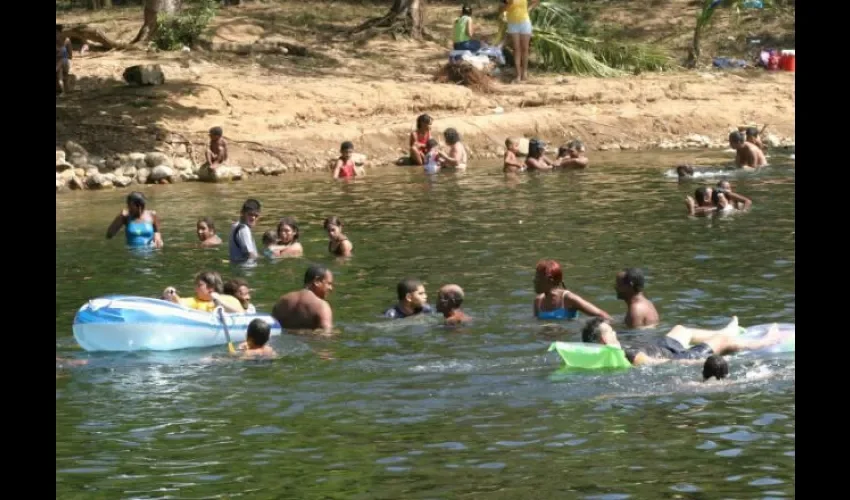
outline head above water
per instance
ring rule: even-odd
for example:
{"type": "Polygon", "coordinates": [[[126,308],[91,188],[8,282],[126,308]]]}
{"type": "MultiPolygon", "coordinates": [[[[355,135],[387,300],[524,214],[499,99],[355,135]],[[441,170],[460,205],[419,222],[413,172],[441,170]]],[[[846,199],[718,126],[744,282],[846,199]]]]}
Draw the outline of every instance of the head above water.
{"type": "Polygon", "coordinates": [[[645,277],[643,271],[637,268],[628,268],[617,273],[615,281],[615,289],[618,299],[628,299],[643,292],[645,285],[645,277]]]}
{"type": "Polygon", "coordinates": [[[426,148],[428,151],[432,151],[431,150],[439,147],[439,143],[436,139],[432,138],[426,142],[426,148]]]}
{"type": "Polygon", "coordinates": [[[126,198],[126,204],[131,216],[135,217],[139,217],[144,212],[146,205],[146,199],[143,193],[136,191],[129,194],[126,198]]]}
{"type": "Polygon", "coordinates": [[[320,298],[324,299],[333,289],[333,274],[328,268],[320,264],[311,264],[305,273],[304,278],[304,287],[310,290],[320,298]]]}
{"type": "Polygon", "coordinates": [[[714,377],[718,380],[720,380],[727,377],[729,373],[729,368],[728,363],[722,356],[716,355],[711,355],[704,363],[702,372],[704,381],[714,377]]]}
{"type": "Polygon", "coordinates": [[[433,121],[431,117],[427,114],[423,114],[417,117],[416,124],[417,130],[423,131],[431,127],[433,121]]]}
{"type": "Polygon", "coordinates": [[[582,342],[587,343],[592,343],[608,345],[617,343],[617,338],[616,333],[608,321],[599,317],[594,317],[587,322],[582,329],[582,342]]]}
{"type": "Polygon", "coordinates": [[[261,205],[259,201],[255,199],[247,199],[243,204],[240,213],[240,220],[250,227],[254,227],[261,213],[261,205]]]}
{"type": "Polygon", "coordinates": [[[758,138],[759,134],[759,132],[758,128],[754,127],[747,127],[745,131],[745,134],[747,139],[754,138],[758,138]]]}
{"type": "Polygon", "coordinates": [[[345,157],[350,157],[354,150],[354,146],[352,142],[350,141],[345,141],[341,143],[340,150],[341,155],[345,157]]]}
{"type": "Polygon", "coordinates": [[[717,183],[716,188],[724,191],[731,192],[732,192],[732,188],[731,183],[727,180],[722,180],[717,183]]]}
{"type": "Polygon", "coordinates": [[[251,299],[250,289],[247,282],[243,279],[239,278],[235,278],[223,284],[223,293],[229,295],[236,297],[244,307],[247,307],[251,299]]]}
{"type": "Polygon", "coordinates": [[[270,246],[276,244],[278,240],[278,233],[273,230],[268,230],[263,233],[262,238],[262,244],[265,246],[270,246]]]}
{"type": "Polygon", "coordinates": [[[341,219],[337,216],[328,216],[323,223],[323,227],[326,231],[330,239],[335,239],[339,238],[342,234],[343,227],[343,223],[341,219]]]}
{"type": "Polygon", "coordinates": [[[575,157],[579,156],[587,150],[583,142],[577,139],[570,141],[567,145],[567,147],[570,152],[571,156],[575,157]]]}
{"type": "Polygon", "coordinates": [[[519,142],[517,139],[512,138],[508,137],[505,141],[505,145],[506,149],[510,151],[515,152],[518,150],[519,142]]]}
{"type": "Polygon", "coordinates": [[[706,206],[712,204],[713,189],[711,187],[701,186],[695,190],[694,194],[694,198],[698,206],[706,206]]]}
{"type": "Polygon", "coordinates": [[[743,145],[745,141],[743,134],[738,131],[734,131],[729,134],[729,143],[732,148],[736,149],[743,145]]]}
{"type": "Polygon", "coordinates": [[[528,153],[527,157],[536,158],[542,157],[545,152],[546,148],[546,143],[540,139],[534,138],[529,141],[528,153]]]}
{"type": "Polygon", "coordinates": [[[461,141],[461,136],[455,128],[449,128],[444,131],[444,136],[445,140],[448,145],[453,145],[461,141]]]}
{"type": "Polygon", "coordinates": [[[415,307],[422,307],[427,299],[427,297],[424,286],[420,280],[411,278],[406,278],[397,283],[397,297],[399,302],[412,304],[415,307]]]}
{"type": "Polygon", "coordinates": [[[464,298],[464,294],[463,290],[459,285],[453,284],[448,284],[443,286],[439,289],[436,307],[437,311],[441,313],[447,313],[461,308],[464,298]]]}
{"type": "Polygon", "coordinates": [[[271,331],[270,325],[260,318],[256,318],[249,323],[246,335],[246,340],[250,348],[259,348],[264,346],[269,340],[271,331]]]}
{"type": "Polygon", "coordinates": [[[200,241],[204,241],[208,239],[216,234],[215,225],[213,221],[210,217],[202,217],[197,221],[196,225],[196,229],[198,237],[200,241]]]}
{"type": "Polygon", "coordinates": [[[544,259],[537,262],[535,273],[534,284],[536,293],[548,293],[552,290],[559,287],[564,287],[562,268],[558,261],[549,259],[544,259]]]}
{"type": "Polygon", "coordinates": [[[277,228],[277,237],[281,243],[287,245],[299,241],[300,233],[297,221],[291,217],[284,217],[279,222],[277,228]]]}
{"type": "Polygon", "coordinates": [[[209,131],[209,136],[212,138],[219,138],[223,136],[223,129],[218,126],[214,126],[216,127],[212,127],[209,131]]]}
{"type": "Polygon", "coordinates": [[[694,173],[693,167],[686,165],[680,165],[676,167],[677,176],[678,176],[679,180],[692,177],[694,173]]]}

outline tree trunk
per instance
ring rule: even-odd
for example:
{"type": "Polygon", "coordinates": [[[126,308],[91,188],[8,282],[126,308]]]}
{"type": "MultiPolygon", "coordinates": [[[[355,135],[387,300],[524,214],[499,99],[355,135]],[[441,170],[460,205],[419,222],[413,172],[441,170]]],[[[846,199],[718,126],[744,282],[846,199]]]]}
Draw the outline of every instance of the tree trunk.
{"type": "Polygon", "coordinates": [[[156,31],[158,15],[160,12],[168,14],[173,14],[180,10],[181,0],[145,0],[144,7],[144,19],[143,24],[135,38],[131,43],[135,44],[141,41],[149,41],[156,31]]]}
{"type": "Polygon", "coordinates": [[[369,30],[380,32],[390,32],[394,35],[406,35],[416,39],[421,39],[428,35],[424,26],[424,17],[426,0],[394,0],[390,11],[382,17],[368,20],[354,30],[355,34],[369,30]]]}

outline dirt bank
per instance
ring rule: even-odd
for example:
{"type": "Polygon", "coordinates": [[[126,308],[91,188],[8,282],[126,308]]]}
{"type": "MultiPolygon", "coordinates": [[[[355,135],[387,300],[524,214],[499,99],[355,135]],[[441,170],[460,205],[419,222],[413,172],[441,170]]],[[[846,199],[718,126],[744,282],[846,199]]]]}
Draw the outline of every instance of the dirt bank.
{"type": "MultiPolygon", "coordinates": [[[[241,55],[197,50],[173,53],[117,51],[75,58],[72,66],[78,80],[75,92],[57,99],[57,146],[73,139],[96,155],[162,150],[171,147],[162,140],[177,137],[163,132],[175,132],[194,143],[196,157],[210,126],[221,125],[231,145],[231,157],[249,173],[266,165],[286,165],[289,172],[324,168],[343,140],[354,140],[357,150],[369,156],[372,168],[390,164],[405,152],[408,134],[418,114],[426,112],[435,118],[434,131],[455,126],[475,159],[500,154],[506,136],[542,137],[554,145],[575,137],[584,140],[590,149],[643,148],[682,143],[693,134],[708,136],[714,144],[723,144],[730,128],[749,123],[769,124],[768,131],[790,142],[794,136],[794,74],[785,73],[712,71],[651,74],[612,79],[535,75],[527,85],[497,84],[493,94],[477,94],[464,87],[430,83],[431,75],[445,61],[446,47],[433,43],[375,41],[359,46],[333,38],[322,38],[320,51],[313,48],[319,37],[282,29],[283,6],[251,5],[238,9],[225,9],[216,19],[215,40],[233,42],[279,39],[310,46],[309,57],[272,54],[241,55]],[[166,85],[146,88],[128,88],[120,78],[124,69],[132,64],[161,64],[167,79],[166,85]]],[[[119,39],[138,26],[138,12],[120,9],[97,21],[105,31],[119,39]]],[[[83,21],[70,14],[65,22],[83,21]]]]}

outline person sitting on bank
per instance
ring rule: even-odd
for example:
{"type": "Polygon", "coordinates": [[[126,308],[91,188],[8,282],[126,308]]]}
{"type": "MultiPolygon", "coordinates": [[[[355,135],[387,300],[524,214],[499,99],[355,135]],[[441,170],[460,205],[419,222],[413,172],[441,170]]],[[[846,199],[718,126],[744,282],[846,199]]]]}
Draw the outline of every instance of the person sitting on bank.
{"type": "Polygon", "coordinates": [[[464,4],[462,7],[461,16],[454,21],[453,30],[453,49],[458,51],[462,50],[466,50],[474,53],[481,49],[482,44],[479,40],[471,39],[474,35],[472,16],[472,8],[468,5],[464,4]]]}

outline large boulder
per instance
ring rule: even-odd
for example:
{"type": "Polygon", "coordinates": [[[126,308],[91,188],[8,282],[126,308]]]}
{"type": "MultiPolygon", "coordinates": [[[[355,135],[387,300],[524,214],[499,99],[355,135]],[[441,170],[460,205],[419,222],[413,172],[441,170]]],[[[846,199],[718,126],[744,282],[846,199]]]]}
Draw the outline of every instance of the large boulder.
{"type": "Polygon", "coordinates": [[[161,66],[157,64],[151,65],[137,65],[126,68],[123,74],[123,78],[128,84],[135,85],[161,85],[165,83],[165,77],[163,72],[161,66]]]}
{"type": "Polygon", "coordinates": [[[219,165],[216,169],[212,169],[207,165],[203,165],[198,172],[199,181],[208,182],[225,182],[239,180],[241,179],[243,175],[241,167],[235,166],[219,165]]]}

